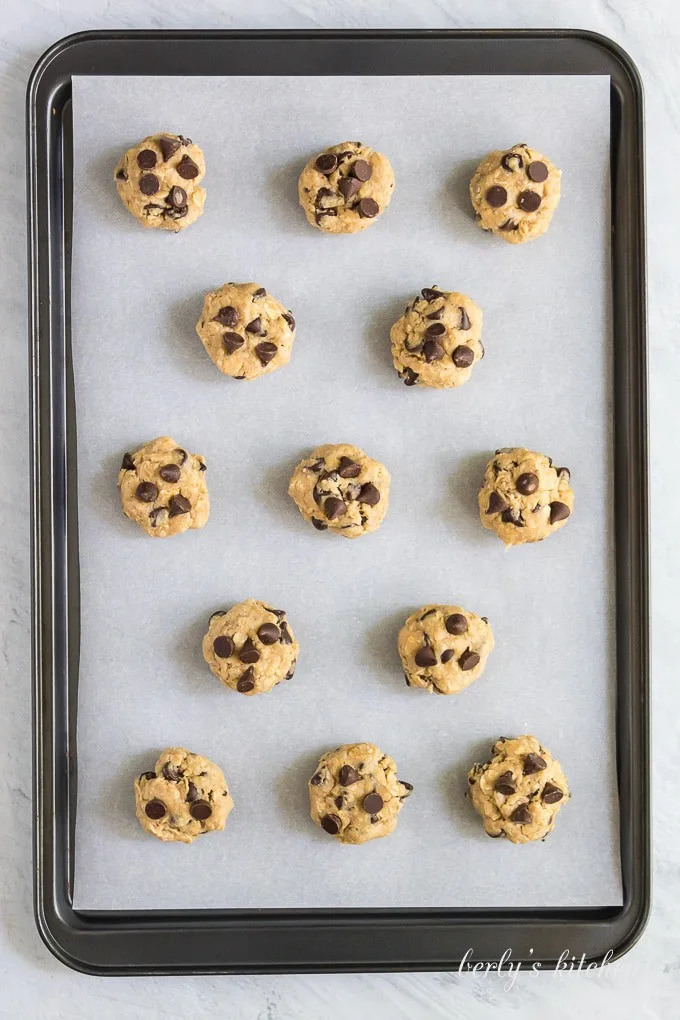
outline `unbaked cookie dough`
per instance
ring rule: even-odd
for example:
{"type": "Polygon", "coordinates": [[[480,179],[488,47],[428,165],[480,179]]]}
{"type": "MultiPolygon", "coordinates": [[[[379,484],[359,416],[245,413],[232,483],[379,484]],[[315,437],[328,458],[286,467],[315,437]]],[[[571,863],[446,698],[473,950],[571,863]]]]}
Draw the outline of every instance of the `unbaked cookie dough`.
{"type": "Polygon", "coordinates": [[[204,526],[208,520],[210,507],[206,479],[206,465],[202,456],[188,453],[169,437],[158,437],[133,453],[125,453],[118,478],[124,514],[138,524],[152,537],[167,537],[204,526]]]}
{"type": "Polygon", "coordinates": [[[395,183],[393,170],[387,157],[358,142],[344,142],[329,148],[311,158],[299,177],[298,190],[300,203],[310,224],[327,233],[338,234],[350,234],[358,232],[371,225],[386,209],[391,199],[395,183]]]}
{"type": "Polygon", "coordinates": [[[209,293],[205,297],[201,317],[195,328],[209,356],[220,371],[237,379],[253,379],[277,369],[290,360],[295,332],[295,321],[291,312],[257,283],[228,283],[217,290],[209,293]]]}
{"type": "Polygon", "coordinates": [[[485,355],[481,339],[482,312],[472,299],[460,293],[443,291],[434,286],[426,289],[407,306],[404,314],[392,327],[390,334],[393,361],[396,370],[407,386],[417,385],[438,388],[459,387],[470,378],[474,364],[485,355]]]}
{"type": "Polygon", "coordinates": [[[485,157],[475,171],[470,183],[470,195],[479,226],[514,244],[532,241],[547,231],[560,199],[561,173],[548,158],[521,142],[506,151],[497,150],[485,157]]]}
{"type": "Polygon", "coordinates": [[[206,832],[224,829],[227,818],[234,805],[221,769],[209,759],[180,748],[167,748],[160,756],[153,771],[145,772],[134,782],[137,817],[144,830],[162,840],[189,843],[206,832]]]}
{"type": "Polygon", "coordinates": [[[567,467],[554,467],[551,459],[545,455],[522,448],[504,448],[496,451],[495,456],[488,462],[478,500],[481,521],[485,528],[492,530],[508,546],[540,541],[565,525],[573,510],[574,494],[570,486],[570,473],[567,467]]]}
{"type": "Polygon", "coordinates": [[[396,763],[370,742],[344,745],[323,755],[315,772],[309,782],[310,808],[311,817],[318,826],[342,843],[361,844],[373,839],[390,835],[396,826],[398,813],[413,789],[410,783],[398,780],[396,763]]]}
{"type": "Polygon", "coordinates": [[[203,212],[206,192],[200,185],[205,172],[205,161],[201,149],[188,138],[170,133],[159,133],[146,138],[125,153],[115,168],[114,177],[118,193],[126,207],[143,226],[154,228],[160,228],[177,232],[191,225],[203,212]]]}
{"type": "Polygon", "coordinates": [[[290,679],[294,673],[300,647],[290,628],[283,610],[272,608],[266,603],[250,598],[228,610],[218,611],[211,616],[208,630],[203,640],[203,655],[211,670],[225,686],[246,695],[255,695],[267,692],[283,680],[290,679]]]}
{"type": "Polygon", "coordinates": [[[347,538],[355,538],[376,530],[388,510],[390,475],[384,465],[368,456],[360,449],[349,444],[327,444],[317,448],[296,466],[291,478],[288,491],[304,518],[320,531],[332,530],[347,538]]]}
{"type": "Polygon", "coordinates": [[[407,619],[398,636],[398,648],[408,686],[422,688],[438,694],[456,694],[461,692],[482,674],[488,657],[494,646],[493,634],[488,620],[458,606],[430,604],[421,608],[407,619]]]}
{"type": "Polygon", "coordinates": [[[477,813],[482,817],[485,830],[489,836],[496,838],[502,836],[514,843],[526,843],[543,839],[552,831],[556,814],[569,798],[568,785],[560,764],[533,736],[525,735],[514,738],[499,738],[493,746],[491,760],[484,764],[474,764],[469,772],[467,792],[477,813]]]}

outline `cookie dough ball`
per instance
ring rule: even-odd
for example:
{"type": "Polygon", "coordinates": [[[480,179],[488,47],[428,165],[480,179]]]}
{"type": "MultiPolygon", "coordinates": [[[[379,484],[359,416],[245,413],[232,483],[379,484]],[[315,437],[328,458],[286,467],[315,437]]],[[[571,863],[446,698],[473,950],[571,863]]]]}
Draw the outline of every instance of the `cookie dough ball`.
{"type": "Polygon", "coordinates": [[[207,832],[224,829],[227,818],[234,805],[221,769],[210,760],[181,748],[167,748],[160,756],[153,771],[145,772],[135,781],[136,814],[141,825],[149,833],[164,841],[191,843],[199,836],[207,832]]]}
{"type": "Polygon", "coordinates": [[[126,207],[142,225],[177,232],[191,225],[203,212],[206,192],[200,185],[205,172],[205,161],[201,149],[188,138],[170,133],[160,133],[146,138],[125,153],[115,168],[114,177],[118,193],[126,207]]]}
{"type": "Polygon", "coordinates": [[[343,843],[360,844],[373,839],[390,835],[396,826],[398,814],[405,800],[413,790],[412,784],[397,779],[397,768],[394,760],[369,742],[344,745],[323,755],[315,772],[309,782],[310,807],[311,817],[317,825],[343,843]]]}
{"type": "Polygon", "coordinates": [[[561,172],[544,155],[522,143],[505,151],[499,150],[490,153],[478,166],[470,182],[470,195],[479,226],[514,244],[532,241],[547,231],[560,199],[561,172]]]}
{"type": "Polygon", "coordinates": [[[392,327],[390,334],[393,361],[396,370],[407,386],[421,385],[436,388],[447,388],[460,386],[470,378],[474,364],[485,355],[481,339],[482,311],[471,298],[457,292],[446,292],[433,287],[422,289],[420,297],[415,298],[407,307],[404,314],[392,327]]]}
{"type": "Polygon", "coordinates": [[[332,530],[347,538],[355,538],[376,530],[388,510],[390,475],[384,465],[368,456],[360,449],[349,444],[327,444],[317,448],[295,468],[289,484],[289,493],[296,503],[303,517],[319,531],[332,530]]]}
{"type": "Polygon", "coordinates": [[[218,611],[211,616],[208,630],[203,640],[203,656],[212,671],[224,685],[242,694],[251,695],[265,693],[281,682],[293,676],[300,648],[290,628],[283,610],[271,608],[263,601],[248,599],[226,611],[218,611]]]}
{"type": "Polygon", "coordinates": [[[504,448],[496,451],[495,456],[488,462],[478,500],[481,521],[484,527],[494,531],[506,546],[541,541],[563,526],[573,511],[574,495],[570,485],[570,473],[567,467],[554,467],[551,458],[539,453],[520,448],[504,448]]]}
{"type": "Polygon", "coordinates": [[[257,283],[229,283],[205,296],[201,318],[195,328],[209,356],[222,373],[238,379],[253,379],[277,369],[290,360],[295,332],[295,321],[291,312],[257,283]]]}
{"type": "Polygon", "coordinates": [[[469,771],[467,792],[477,813],[482,817],[486,833],[495,838],[503,836],[514,843],[525,843],[544,839],[553,828],[556,814],[569,798],[568,785],[560,765],[534,736],[524,735],[512,739],[501,737],[492,747],[492,759],[484,764],[475,764],[469,771]]]}
{"type": "Polygon", "coordinates": [[[486,617],[480,617],[459,606],[431,604],[423,607],[407,619],[399,634],[398,646],[407,686],[423,688],[438,694],[458,694],[482,674],[488,657],[494,646],[492,630],[486,617]]]}
{"type": "Polygon", "coordinates": [[[206,479],[206,465],[202,456],[188,453],[169,437],[160,437],[148,443],[135,452],[125,453],[118,479],[121,495],[123,512],[151,537],[167,537],[204,526],[208,520],[210,507],[206,479]]]}
{"type": "Polygon", "coordinates": [[[387,157],[358,142],[344,142],[327,149],[311,158],[299,178],[298,190],[300,203],[310,224],[327,233],[336,234],[350,234],[358,232],[371,225],[384,211],[390,203],[395,183],[393,170],[387,157]]]}

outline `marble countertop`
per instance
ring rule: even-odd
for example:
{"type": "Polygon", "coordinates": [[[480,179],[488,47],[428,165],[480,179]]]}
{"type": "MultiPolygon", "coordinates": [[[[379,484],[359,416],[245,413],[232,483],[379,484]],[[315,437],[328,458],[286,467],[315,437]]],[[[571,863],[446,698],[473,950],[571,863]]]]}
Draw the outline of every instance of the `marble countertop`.
{"type": "Polygon", "coordinates": [[[679,367],[676,239],[680,230],[676,180],[680,166],[680,7],[675,0],[552,0],[347,0],[205,0],[27,0],[4,0],[0,52],[0,161],[7,186],[0,232],[0,462],[2,466],[0,559],[0,1018],[52,1020],[221,1017],[272,1020],[364,1017],[397,1019],[520,1015],[526,1020],[568,1020],[580,1014],[642,1019],[672,1016],[680,995],[680,927],[676,917],[680,895],[680,816],[675,809],[675,792],[680,766],[674,667],[680,656],[680,629],[674,622],[674,582],[680,571],[680,549],[673,530],[680,487],[676,466],[674,410],[679,367]],[[655,901],[651,920],[641,941],[618,963],[597,972],[577,974],[433,974],[101,979],[75,974],[56,962],[42,945],[34,927],[30,873],[31,833],[30,627],[27,440],[28,432],[26,335],[24,95],[28,75],[39,54],[60,37],[85,29],[198,28],[381,28],[568,27],[593,29],[618,41],[638,63],[646,88],[653,513],[655,870],[655,901]]]}

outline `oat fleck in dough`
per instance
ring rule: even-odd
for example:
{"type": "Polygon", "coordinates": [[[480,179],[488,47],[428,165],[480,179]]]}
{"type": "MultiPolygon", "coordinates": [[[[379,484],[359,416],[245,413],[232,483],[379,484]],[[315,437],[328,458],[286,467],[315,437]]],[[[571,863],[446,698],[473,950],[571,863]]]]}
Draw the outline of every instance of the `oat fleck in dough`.
{"type": "Polygon", "coordinates": [[[481,675],[495,642],[489,621],[459,606],[430,604],[421,608],[407,619],[399,634],[398,646],[407,686],[423,688],[438,694],[458,694],[481,675]]]}
{"type": "Polygon", "coordinates": [[[221,769],[209,759],[180,748],[167,748],[160,756],[153,771],[145,772],[134,782],[137,818],[146,831],[163,841],[190,843],[199,836],[207,832],[224,829],[227,818],[234,805],[221,769]]]}
{"type": "Polygon", "coordinates": [[[355,538],[376,530],[382,521],[388,509],[390,476],[384,465],[368,456],[360,449],[349,444],[327,444],[317,448],[296,467],[291,478],[288,491],[304,518],[320,531],[332,530],[347,538],[355,538]]]}
{"type": "Polygon", "coordinates": [[[470,182],[470,195],[479,226],[513,244],[518,244],[532,241],[547,231],[560,199],[561,173],[548,158],[525,144],[521,143],[505,151],[499,150],[492,152],[479,164],[470,182]]]}
{"type": "Polygon", "coordinates": [[[204,526],[208,520],[210,507],[206,479],[206,465],[202,456],[188,453],[169,437],[160,437],[148,443],[135,452],[125,453],[118,479],[124,513],[152,537],[167,537],[204,526]]]}
{"type": "Polygon", "coordinates": [[[394,760],[369,742],[344,745],[323,755],[315,772],[309,782],[310,808],[311,817],[318,826],[342,843],[361,844],[373,839],[390,835],[396,827],[398,814],[405,800],[413,790],[412,784],[397,779],[397,768],[394,760]]]}
{"type": "Polygon", "coordinates": [[[115,168],[114,177],[119,196],[127,208],[143,226],[178,232],[195,222],[202,214],[207,192],[200,186],[205,172],[205,161],[201,149],[188,138],[170,133],[160,133],[148,137],[125,153],[115,168]]]}
{"type": "Polygon", "coordinates": [[[423,386],[435,388],[448,388],[460,386],[470,378],[474,364],[485,355],[481,339],[482,311],[471,298],[457,292],[446,292],[434,287],[426,288],[406,307],[404,315],[393,325],[390,334],[393,362],[397,372],[407,386],[423,386]]]}
{"type": "Polygon", "coordinates": [[[484,764],[474,764],[469,772],[467,792],[477,813],[482,817],[485,830],[489,836],[496,838],[502,836],[514,843],[526,843],[544,839],[553,830],[556,814],[569,798],[568,785],[560,764],[533,736],[525,735],[514,738],[499,738],[491,749],[492,759],[484,764]]]}
{"type": "Polygon", "coordinates": [[[570,486],[570,473],[567,467],[554,467],[551,459],[545,455],[522,448],[500,448],[487,465],[478,498],[480,518],[484,527],[495,532],[507,546],[541,541],[565,525],[573,512],[574,494],[570,486]]]}
{"type": "Polygon", "coordinates": [[[325,233],[338,234],[354,234],[370,226],[385,211],[391,200],[395,183],[393,169],[387,157],[358,142],[344,142],[331,147],[312,157],[302,172],[298,185],[299,199],[309,223],[325,233]]]}
{"type": "Polygon", "coordinates": [[[267,603],[250,598],[226,611],[218,611],[211,616],[208,630],[203,640],[203,656],[212,671],[224,685],[242,694],[255,695],[267,692],[282,681],[291,678],[294,674],[300,647],[289,625],[284,611],[272,607],[267,603]]]}
{"type": "Polygon", "coordinates": [[[295,321],[291,312],[257,283],[228,283],[217,290],[209,293],[205,297],[201,317],[195,328],[209,356],[220,371],[236,379],[253,379],[277,369],[290,361],[295,333],[295,321]]]}

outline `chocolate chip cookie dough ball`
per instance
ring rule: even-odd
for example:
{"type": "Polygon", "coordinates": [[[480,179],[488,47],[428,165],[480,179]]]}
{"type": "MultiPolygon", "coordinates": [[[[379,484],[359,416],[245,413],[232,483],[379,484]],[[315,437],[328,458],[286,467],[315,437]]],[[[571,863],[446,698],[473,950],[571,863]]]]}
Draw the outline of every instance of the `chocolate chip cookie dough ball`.
{"type": "Polygon", "coordinates": [[[210,760],[181,748],[167,748],[160,756],[153,771],[143,773],[134,783],[137,817],[144,830],[161,840],[189,843],[204,833],[224,829],[227,818],[234,805],[222,770],[210,760]]]}
{"type": "Polygon", "coordinates": [[[358,232],[369,226],[385,211],[391,200],[395,183],[393,170],[387,157],[358,142],[344,142],[327,149],[311,158],[299,178],[298,190],[300,203],[310,224],[325,233],[350,234],[358,232]]]}
{"type": "Polygon", "coordinates": [[[142,225],[177,232],[191,225],[203,212],[206,192],[200,185],[205,172],[205,162],[202,150],[189,139],[180,135],[162,133],[147,137],[136,146],[126,152],[115,168],[114,177],[118,193],[126,207],[142,225]]]}
{"type": "Polygon", "coordinates": [[[485,831],[494,838],[503,836],[514,843],[526,843],[543,839],[552,831],[556,815],[569,798],[568,784],[560,765],[534,736],[524,735],[512,739],[501,737],[492,747],[492,759],[486,763],[473,765],[469,772],[467,793],[476,811],[482,818],[485,831]]]}
{"type": "Polygon", "coordinates": [[[494,637],[488,620],[458,606],[430,604],[423,607],[409,617],[399,633],[398,646],[407,686],[422,688],[438,694],[456,694],[461,692],[482,674],[489,655],[494,646],[494,637]]]}
{"type": "Polygon", "coordinates": [[[547,231],[560,199],[561,172],[544,155],[522,143],[505,151],[499,150],[490,153],[478,166],[470,182],[470,195],[479,226],[514,244],[532,241],[547,231]]]}
{"type": "Polygon", "coordinates": [[[407,307],[404,314],[392,327],[390,334],[393,361],[396,370],[407,386],[424,386],[436,388],[447,388],[460,386],[470,378],[474,364],[484,356],[484,349],[481,341],[482,311],[471,298],[457,292],[448,292],[432,287],[422,289],[420,297],[416,297],[407,307]]]}
{"type": "Polygon", "coordinates": [[[414,789],[410,783],[398,780],[396,763],[370,742],[344,745],[323,755],[315,772],[309,782],[310,808],[311,817],[318,826],[342,843],[361,844],[373,839],[390,835],[396,827],[398,814],[405,800],[414,789]]]}
{"type": "Polygon", "coordinates": [[[390,476],[384,465],[368,456],[360,449],[349,444],[327,444],[317,448],[296,467],[291,478],[288,491],[304,518],[320,531],[332,530],[347,538],[355,538],[376,530],[388,511],[390,476]]]}
{"type": "Polygon", "coordinates": [[[220,371],[229,376],[239,379],[253,379],[277,369],[290,361],[295,333],[295,321],[290,311],[257,283],[229,283],[205,296],[202,314],[196,328],[198,334],[209,356],[220,371]]]}
{"type": "Polygon", "coordinates": [[[272,608],[266,603],[250,598],[226,611],[218,611],[211,616],[208,631],[203,640],[203,656],[212,671],[224,685],[242,694],[251,695],[265,693],[281,682],[293,676],[299,652],[299,646],[289,625],[284,610],[272,608]]]}
{"type": "Polygon", "coordinates": [[[522,448],[504,448],[496,451],[495,456],[488,462],[478,500],[481,521],[485,528],[492,530],[508,546],[543,540],[565,525],[573,512],[574,494],[570,486],[570,473],[567,467],[554,467],[550,457],[522,448]]]}
{"type": "Polygon", "coordinates": [[[118,479],[121,495],[123,512],[152,537],[167,537],[204,526],[208,520],[210,507],[205,473],[206,465],[202,456],[188,453],[169,437],[160,437],[148,443],[135,452],[124,456],[118,479]]]}

